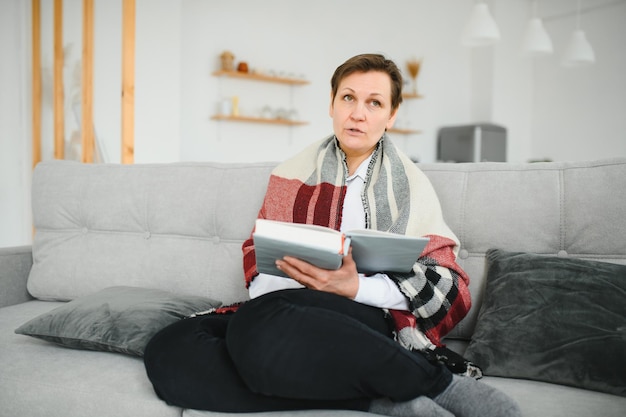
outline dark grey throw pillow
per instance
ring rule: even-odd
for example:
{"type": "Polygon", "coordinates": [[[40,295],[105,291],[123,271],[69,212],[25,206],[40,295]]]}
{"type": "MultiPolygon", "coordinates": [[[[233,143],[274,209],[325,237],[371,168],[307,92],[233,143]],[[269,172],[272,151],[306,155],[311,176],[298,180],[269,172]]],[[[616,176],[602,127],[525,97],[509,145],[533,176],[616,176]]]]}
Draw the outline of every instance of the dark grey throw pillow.
{"type": "Polygon", "coordinates": [[[519,378],[544,381],[626,396],[626,266],[609,263],[493,250],[487,252],[488,270],[486,291],[474,335],[464,355],[483,369],[485,375],[519,378]]]}
{"type": "Polygon", "coordinates": [[[123,286],[108,288],[87,296],[81,297],[33,319],[16,329],[16,333],[31,336],[72,348],[118,352],[138,356],[142,356],[147,343],[153,335],[166,326],[192,313],[219,307],[221,303],[204,297],[173,294],[162,290],[123,286]]]}

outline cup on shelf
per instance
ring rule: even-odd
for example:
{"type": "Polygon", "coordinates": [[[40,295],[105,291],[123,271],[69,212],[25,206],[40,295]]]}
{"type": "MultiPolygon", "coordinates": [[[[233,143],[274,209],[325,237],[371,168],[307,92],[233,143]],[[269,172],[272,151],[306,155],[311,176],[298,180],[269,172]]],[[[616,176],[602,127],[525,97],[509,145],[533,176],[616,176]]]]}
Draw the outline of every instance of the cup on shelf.
{"type": "Polygon", "coordinates": [[[283,108],[279,108],[274,111],[274,118],[280,120],[284,120],[288,119],[289,114],[288,110],[287,110],[283,108]]]}
{"type": "Polygon", "coordinates": [[[232,113],[232,101],[230,98],[227,98],[223,99],[219,102],[218,111],[219,114],[225,116],[230,116],[232,113]]]}
{"type": "Polygon", "coordinates": [[[237,69],[238,72],[247,73],[249,72],[249,68],[247,62],[243,61],[238,64],[237,69]]]}
{"type": "Polygon", "coordinates": [[[273,112],[270,106],[268,105],[267,105],[262,108],[260,113],[260,117],[264,119],[271,119],[273,116],[273,112]]]}
{"type": "Polygon", "coordinates": [[[293,109],[290,109],[287,115],[288,120],[293,121],[297,121],[299,115],[297,110],[292,108],[293,109]]]}

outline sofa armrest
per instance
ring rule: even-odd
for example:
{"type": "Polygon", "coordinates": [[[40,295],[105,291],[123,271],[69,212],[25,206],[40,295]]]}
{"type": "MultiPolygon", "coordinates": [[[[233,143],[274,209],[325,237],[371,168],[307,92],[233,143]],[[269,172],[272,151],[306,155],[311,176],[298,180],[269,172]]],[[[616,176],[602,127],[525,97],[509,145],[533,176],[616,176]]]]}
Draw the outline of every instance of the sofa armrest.
{"type": "Polygon", "coordinates": [[[18,247],[12,247],[0,248],[0,307],[8,306],[21,303],[32,299],[27,290],[27,280],[33,263],[31,246],[20,246],[18,247]]]}

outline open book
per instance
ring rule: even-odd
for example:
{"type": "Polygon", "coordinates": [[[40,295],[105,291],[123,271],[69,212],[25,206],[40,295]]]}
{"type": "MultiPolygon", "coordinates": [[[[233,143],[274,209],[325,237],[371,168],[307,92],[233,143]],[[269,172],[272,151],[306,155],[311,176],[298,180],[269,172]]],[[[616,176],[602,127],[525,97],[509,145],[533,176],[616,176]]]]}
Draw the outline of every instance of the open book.
{"type": "Polygon", "coordinates": [[[257,219],[253,237],[255,248],[257,268],[260,273],[284,276],[286,275],[275,267],[275,261],[286,256],[298,258],[325,269],[338,269],[342,264],[342,259],[348,252],[350,246],[359,273],[396,272],[406,273],[410,271],[428,242],[429,238],[409,236],[374,230],[354,230],[343,233],[327,227],[312,225],[257,219]]]}

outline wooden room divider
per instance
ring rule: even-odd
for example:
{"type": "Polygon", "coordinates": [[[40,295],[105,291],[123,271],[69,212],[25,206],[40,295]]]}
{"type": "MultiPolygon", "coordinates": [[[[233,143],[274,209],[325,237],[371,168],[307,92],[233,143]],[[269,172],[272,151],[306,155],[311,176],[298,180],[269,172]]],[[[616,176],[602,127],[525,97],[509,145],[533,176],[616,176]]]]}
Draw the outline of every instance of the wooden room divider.
{"type": "MultiPolygon", "coordinates": [[[[134,163],[134,90],[135,28],[135,0],[123,0],[122,13],[122,74],[121,97],[121,163],[134,163]]],[[[82,150],[81,161],[87,163],[93,162],[95,142],[94,135],[93,107],[94,15],[94,0],[83,0],[82,21],[82,63],[81,86],[81,146],[82,150]]],[[[63,69],[64,64],[63,41],[63,0],[54,0],[54,54],[53,96],[54,128],[54,158],[63,160],[65,155],[64,100],[63,69]]],[[[33,167],[42,160],[42,78],[41,55],[41,0],[32,0],[32,145],[33,167]]]]}

